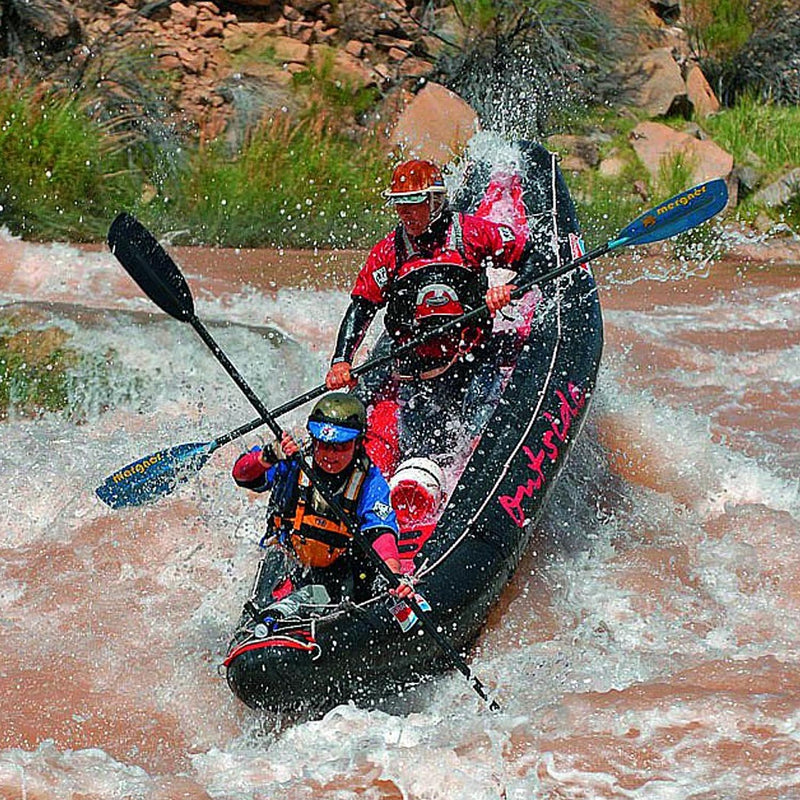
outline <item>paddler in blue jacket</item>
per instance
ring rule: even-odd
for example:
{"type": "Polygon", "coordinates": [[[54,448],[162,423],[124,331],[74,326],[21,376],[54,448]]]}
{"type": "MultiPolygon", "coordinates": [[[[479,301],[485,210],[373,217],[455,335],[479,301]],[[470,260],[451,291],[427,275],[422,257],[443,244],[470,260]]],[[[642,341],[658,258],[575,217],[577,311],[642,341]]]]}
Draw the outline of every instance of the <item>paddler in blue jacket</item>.
{"type": "MultiPolygon", "coordinates": [[[[398,527],[389,497],[389,488],[380,470],[371,463],[364,450],[363,441],[366,425],[366,411],[362,402],[352,394],[330,393],[317,402],[308,419],[314,483],[306,476],[296,456],[300,448],[287,433],[281,441],[282,459],[272,446],[255,448],[239,457],[233,468],[233,477],[238,485],[256,492],[271,491],[268,530],[263,542],[269,549],[258,575],[249,610],[256,616],[277,618],[293,611],[310,597],[327,596],[336,602],[346,598],[358,602],[372,595],[377,570],[353,540],[347,526],[314,488],[315,482],[323,482],[337,504],[391,571],[400,575],[401,569],[397,543],[398,527]]],[[[411,585],[404,583],[392,593],[403,598],[412,592],[411,585]]]]}

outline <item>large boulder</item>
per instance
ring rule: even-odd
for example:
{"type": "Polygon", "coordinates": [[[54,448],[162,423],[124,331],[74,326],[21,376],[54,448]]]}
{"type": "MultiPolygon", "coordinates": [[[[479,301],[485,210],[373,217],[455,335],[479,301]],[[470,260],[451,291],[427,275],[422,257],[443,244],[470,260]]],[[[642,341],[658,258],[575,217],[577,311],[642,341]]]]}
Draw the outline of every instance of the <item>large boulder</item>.
{"type": "Polygon", "coordinates": [[[698,64],[693,64],[688,67],[686,74],[686,86],[688,96],[695,118],[702,118],[718,112],[721,105],[698,64]]]}
{"type": "Polygon", "coordinates": [[[696,184],[716,178],[729,179],[733,170],[734,160],[732,156],[710,140],[700,140],[688,133],[675,130],[661,123],[650,121],[645,121],[636,126],[631,135],[631,143],[638,157],[654,180],[658,182],[662,175],[662,170],[667,167],[670,159],[680,158],[691,171],[693,183],[696,184]]]}
{"type": "Polygon", "coordinates": [[[399,117],[391,136],[391,142],[407,157],[416,157],[445,162],[462,152],[468,141],[480,128],[477,114],[464,100],[443,86],[429,82],[417,93],[399,117]]]}
{"type": "Polygon", "coordinates": [[[634,65],[626,80],[627,96],[633,104],[642,109],[651,117],[671,115],[678,113],[688,117],[689,108],[687,88],[679,66],[668,48],[657,48],[644,54],[634,65]]]}

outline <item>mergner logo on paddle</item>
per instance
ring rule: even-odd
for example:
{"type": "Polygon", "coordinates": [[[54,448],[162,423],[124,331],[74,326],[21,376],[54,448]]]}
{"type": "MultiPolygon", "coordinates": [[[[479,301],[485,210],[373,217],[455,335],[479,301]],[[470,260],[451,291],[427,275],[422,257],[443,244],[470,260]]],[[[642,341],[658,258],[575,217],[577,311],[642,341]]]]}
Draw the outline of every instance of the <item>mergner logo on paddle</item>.
{"type": "Polygon", "coordinates": [[[695,199],[705,193],[708,184],[704,184],[689,191],[685,194],[677,197],[661,206],[656,209],[656,214],[660,215],[674,209],[678,206],[687,206],[695,199]]]}
{"type": "Polygon", "coordinates": [[[154,464],[162,460],[164,454],[158,453],[133,464],[121,471],[113,475],[113,479],[115,483],[121,482],[135,474],[141,474],[147,471],[154,464]]]}

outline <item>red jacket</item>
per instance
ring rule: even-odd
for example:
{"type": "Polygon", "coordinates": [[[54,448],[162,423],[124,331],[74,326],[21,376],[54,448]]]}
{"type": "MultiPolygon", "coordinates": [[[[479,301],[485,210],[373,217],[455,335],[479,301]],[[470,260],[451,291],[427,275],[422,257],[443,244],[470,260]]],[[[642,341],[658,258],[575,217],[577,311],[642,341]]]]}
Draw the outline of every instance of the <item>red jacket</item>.
{"type": "Polygon", "coordinates": [[[477,274],[484,272],[487,267],[507,268],[514,269],[522,254],[526,241],[523,233],[516,233],[510,226],[499,224],[478,216],[463,214],[461,218],[463,244],[460,253],[449,236],[442,240],[435,242],[429,250],[418,255],[409,253],[399,272],[396,259],[397,249],[396,237],[399,232],[393,231],[373,247],[356,280],[351,296],[362,298],[379,307],[387,302],[386,290],[397,277],[404,276],[415,269],[422,259],[426,262],[462,262],[477,274]]]}

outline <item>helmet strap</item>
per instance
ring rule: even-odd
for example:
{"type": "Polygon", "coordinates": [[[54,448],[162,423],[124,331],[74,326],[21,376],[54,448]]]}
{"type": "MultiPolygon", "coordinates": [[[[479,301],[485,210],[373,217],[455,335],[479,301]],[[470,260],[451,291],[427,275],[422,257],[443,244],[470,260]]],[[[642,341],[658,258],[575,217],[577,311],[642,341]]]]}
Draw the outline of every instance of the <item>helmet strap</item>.
{"type": "Polygon", "coordinates": [[[428,229],[439,219],[441,218],[446,206],[446,197],[444,194],[431,192],[429,195],[429,204],[430,216],[428,224],[428,229]]]}

